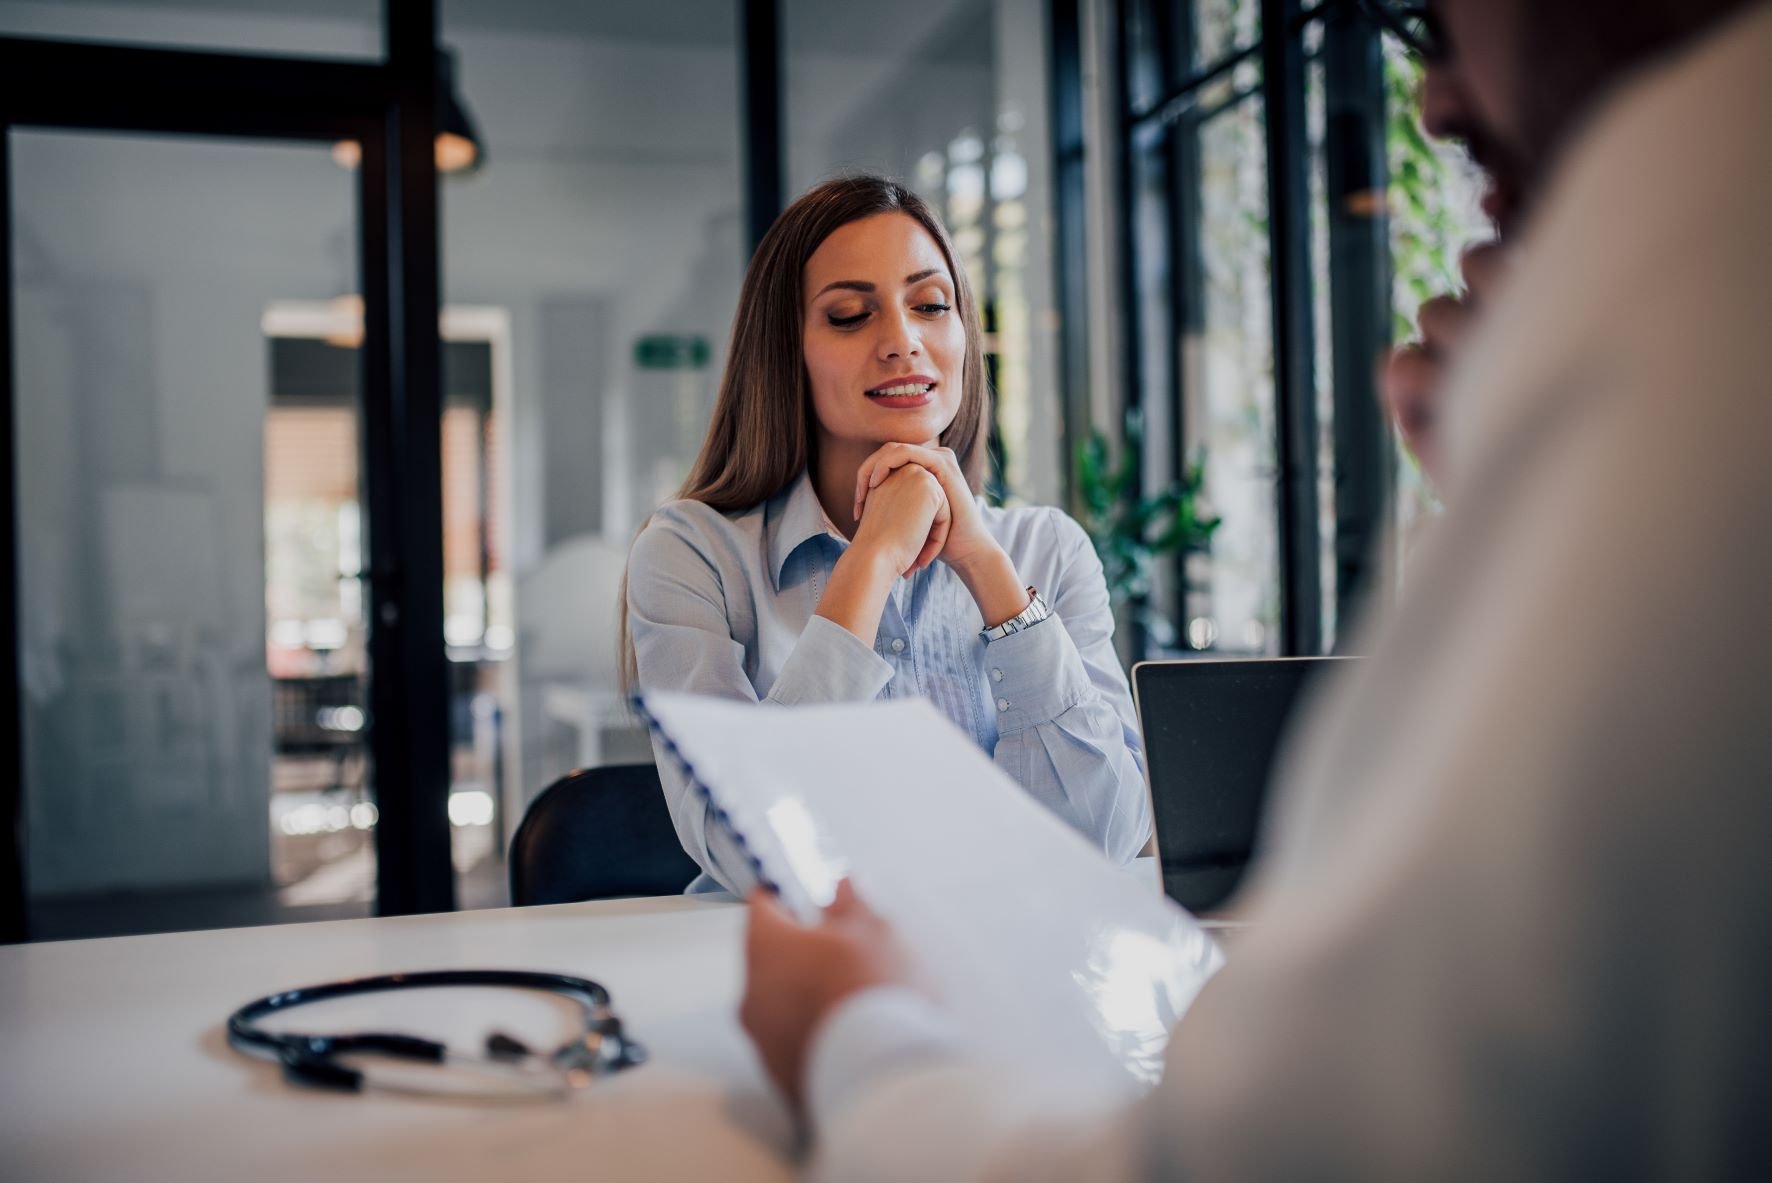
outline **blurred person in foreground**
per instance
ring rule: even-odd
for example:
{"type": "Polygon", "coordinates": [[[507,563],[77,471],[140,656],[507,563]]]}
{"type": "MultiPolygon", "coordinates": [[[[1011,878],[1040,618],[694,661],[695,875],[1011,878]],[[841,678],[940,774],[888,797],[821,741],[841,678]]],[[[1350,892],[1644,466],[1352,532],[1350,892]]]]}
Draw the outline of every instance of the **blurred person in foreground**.
{"type": "Polygon", "coordinates": [[[1443,492],[1444,479],[1440,424],[1445,412],[1444,397],[1452,355],[1476,320],[1482,300],[1496,289],[1505,266],[1505,247],[1517,236],[1524,209],[1525,167],[1518,154],[1489,133],[1477,114],[1457,61],[1450,57],[1433,9],[1425,6],[1394,7],[1379,0],[1357,0],[1357,8],[1388,28],[1425,66],[1420,94],[1422,128],[1432,138],[1459,143],[1486,180],[1479,207],[1493,230],[1493,238],[1467,245],[1459,259],[1463,289],[1430,297],[1416,310],[1416,337],[1389,352],[1379,370],[1379,399],[1402,441],[1435,491],[1443,492]]]}
{"type": "Polygon", "coordinates": [[[1062,1088],[1008,1075],[973,1055],[866,903],[845,891],[820,926],[799,927],[763,896],[753,897],[743,1020],[772,1076],[807,1113],[818,1172],[837,1179],[1610,1178],[1772,1177],[1772,730],[1765,688],[1772,655],[1772,57],[1772,0],[1442,0],[1431,13],[1438,84],[1519,203],[1508,269],[1459,344],[1438,438],[1448,508],[1398,606],[1359,648],[1373,655],[1330,687],[1284,759],[1266,849],[1238,909],[1252,923],[1172,1035],[1164,1082],[1132,1108],[1102,1114],[1062,1088]]]}

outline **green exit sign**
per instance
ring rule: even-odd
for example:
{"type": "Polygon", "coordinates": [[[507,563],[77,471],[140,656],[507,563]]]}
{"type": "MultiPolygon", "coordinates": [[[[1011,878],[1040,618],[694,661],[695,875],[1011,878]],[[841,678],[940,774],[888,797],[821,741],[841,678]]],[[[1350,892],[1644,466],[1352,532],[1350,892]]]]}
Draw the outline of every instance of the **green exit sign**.
{"type": "Polygon", "coordinates": [[[688,335],[654,334],[640,337],[635,344],[635,363],[641,369],[700,369],[708,365],[711,353],[706,337],[688,335]]]}

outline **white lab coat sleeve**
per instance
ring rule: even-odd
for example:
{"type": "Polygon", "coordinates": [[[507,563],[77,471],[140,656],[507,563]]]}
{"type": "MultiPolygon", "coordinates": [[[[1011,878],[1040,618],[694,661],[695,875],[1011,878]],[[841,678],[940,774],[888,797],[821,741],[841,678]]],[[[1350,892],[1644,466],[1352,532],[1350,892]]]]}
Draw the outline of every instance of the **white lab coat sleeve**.
{"type": "Polygon", "coordinates": [[[810,1176],[825,1183],[892,1183],[935,1180],[1016,1183],[1128,1183],[1139,1176],[1137,1162],[1148,1139],[1140,1135],[1144,1106],[1120,1110],[1078,1106],[1064,1080],[1040,1077],[974,1057],[949,1017],[918,994],[899,988],[879,988],[848,999],[817,1032],[808,1067],[808,1109],[818,1139],[810,1176]]]}

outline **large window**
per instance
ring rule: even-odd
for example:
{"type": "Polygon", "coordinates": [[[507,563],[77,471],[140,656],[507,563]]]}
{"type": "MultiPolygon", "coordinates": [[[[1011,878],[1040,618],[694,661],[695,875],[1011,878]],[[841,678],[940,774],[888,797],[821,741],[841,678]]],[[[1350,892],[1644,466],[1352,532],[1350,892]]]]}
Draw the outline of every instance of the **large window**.
{"type": "Polygon", "coordinates": [[[1123,409],[1143,428],[1137,457],[1147,494],[1193,474],[1199,481],[1200,511],[1221,521],[1202,546],[1166,557],[1128,605],[1135,656],[1181,653],[1310,654],[1345,646],[1346,623],[1381,582],[1392,518],[1433,512],[1432,496],[1381,420],[1375,397],[1376,361],[1395,336],[1406,333],[1422,295],[1455,285],[1457,246],[1478,228],[1469,210],[1469,182],[1449,151],[1428,144],[1414,121],[1418,69],[1348,0],[1103,0],[1111,47],[1097,58],[1118,60],[1117,85],[1105,90],[1118,149],[1119,332],[1103,342],[1122,362],[1123,409]]]}

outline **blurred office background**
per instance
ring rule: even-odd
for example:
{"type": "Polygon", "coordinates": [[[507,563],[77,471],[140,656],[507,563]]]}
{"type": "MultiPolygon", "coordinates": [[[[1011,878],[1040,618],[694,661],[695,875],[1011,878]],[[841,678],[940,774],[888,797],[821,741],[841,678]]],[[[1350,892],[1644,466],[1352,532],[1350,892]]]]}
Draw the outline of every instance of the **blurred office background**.
{"type": "Polygon", "coordinates": [[[996,404],[992,497],[1070,506],[1113,554],[1124,656],[1328,653],[1360,605],[1385,595],[1406,557],[1381,541],[1434,506],[1377,417],[1373,365],[1425,295],[1455,286],[1457,247],[1480,234],[1471,178],[1455,155],[1422,139],[1411,108],[1414,66],[1349,2],[1280,0],[435,0],[49,0],[0,0],[0,171],[9,403],[13,762],[4,769],[6,936],[46,939],[504,904],[503,851],[528,799],[572,767],[650,758],[616,683],[616,605],[627,542],[685,474],[708,418],[748,249],[779,205],[825,176],[864,168],[900,177],[943,211],[983,303],[996,404]],[[1164,495],[1215,529],[1128,528],[1125,506],[1164,495]],[[441,133],[428,159],[397,152],[412,126],[441,133]]]}

